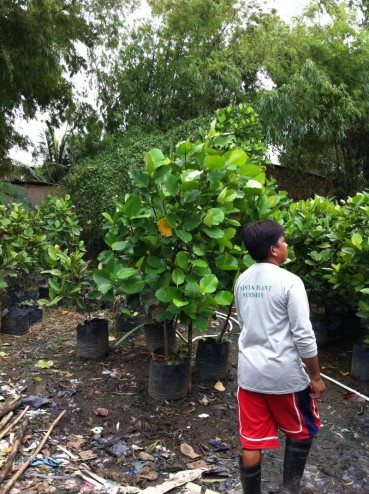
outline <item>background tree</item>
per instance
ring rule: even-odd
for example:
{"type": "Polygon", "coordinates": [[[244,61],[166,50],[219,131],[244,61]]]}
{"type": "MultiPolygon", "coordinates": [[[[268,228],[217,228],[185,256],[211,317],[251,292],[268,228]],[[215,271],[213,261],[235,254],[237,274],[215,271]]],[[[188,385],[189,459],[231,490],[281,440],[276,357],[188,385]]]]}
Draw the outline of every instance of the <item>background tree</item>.
{"type": "Polygon", "coordinates": [[[42,165],[37,167],[36,172],[39,177],[49,183],[60,183],[70,171],[74,163],[74,159],[69,147],[69,141],[70,137],[68,129],[65,132],[60,139],[58,139],[54,129],[49,122],[47,126],[42,137],[43,137],[38,153],[42,161],[42,165]]]}
{"type": "Polygon", "coordinates": [[[293,25],[280,30],[280,23],[268,25],[268,39],[274,39],[274,48],[265,54],[264,64],[266,72],[275,84],[275,89],[259,94],[259,110],[268,136],[281,150],[281,161],[284,165],[303,170],[315,171],[333,179],[335,193],[342,196],[355,192],[366,184],[369,178],[369,129],[368,125],[369,109],[369,32],[360,23],[357,9],[349,9],[346,2],[313,2],[306,14],[293,25]],[[325,14],[329,16],[329,22],[320,24],[314,20],[318,10],[329,3],[325,14]]]}
{"type": "Polygon", "coordinates": [[[0,0],[0,165],[4,166],[8,163],[7,152],[15,144],[25,146],[26,139],[14,130],[15,117],[30,119],[34,117],[38,109],[44,110],[48,109],[51,113],[50,118],[54,126],[72,100],[72,92],[70,78],[86,65],[86,56],[82,56],[81,46],[91,49],[98,43],[112,38],[121,23],[123,7],[132,4],[127,1],[114,0],[0,0]]]}
{"type": "Polygon", "coordinates": [[[253,57],[253,50],[245,50],[239,41],[242,37],[244,45],[248,28],[253,22],[251,14],[259,12],[252,1],[236,3],[230,0],[150,0],[153,18],[133,29],[120,43],[114,58],[110,53],[104,55],[98,74],[99,92],[104,120],[108,132],[126,129],[133,125],[165,130],[179,123],[213,111],[217,108],[244,100],[246,94],[252,94],[256,87],[258,63],[253,57]]]}

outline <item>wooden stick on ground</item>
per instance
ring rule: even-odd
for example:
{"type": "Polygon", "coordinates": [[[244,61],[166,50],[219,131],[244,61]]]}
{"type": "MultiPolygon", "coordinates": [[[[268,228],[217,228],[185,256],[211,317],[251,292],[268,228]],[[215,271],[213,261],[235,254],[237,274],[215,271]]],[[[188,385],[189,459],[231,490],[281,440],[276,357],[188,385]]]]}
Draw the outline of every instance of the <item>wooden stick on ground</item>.
{"type": "Polygon", "coordinates": [[[23,421],[22,425],[17,438],[14,442],[10,453],[7,459],[5,464],[2,468],[0,474],[0,484],[3,482],[11,468],[19,449],[26,431],[29,420],[27,416],[23,421]]]}
{"type": "Polygon", "coordinates": [[[13,412],[10,412],[2,418],[0,422],[0,431],[2,430],[12,417],[14,415],[13,412]]]}
{"type": "Polygon", "coordinates": [[[21,420],[28,410],[29,408],[29,406],[27,406],[23,411],[7,428],[2,431],[0,431],[0,439],[1,439],[8,434],[13,427],[21,420]]]}
{"type": "Polygon", "coordinates": [[[0,407],[0,418],[17,408],[22,404],[22,397],[18,397],[9,403],[0,407]]]}
{"type": "Polygon", "coordinates": [[[12,478],[8,480],[7,484],[4,487],[0,492],[0,494],[7,494],[11,489],[17,480],[29,466],[33,459],[42,449],[53,429],[65,414],[67,410],[64,410],[51,425],[40,444],[33,453],[31,457],[21,466],[12,478]]]}

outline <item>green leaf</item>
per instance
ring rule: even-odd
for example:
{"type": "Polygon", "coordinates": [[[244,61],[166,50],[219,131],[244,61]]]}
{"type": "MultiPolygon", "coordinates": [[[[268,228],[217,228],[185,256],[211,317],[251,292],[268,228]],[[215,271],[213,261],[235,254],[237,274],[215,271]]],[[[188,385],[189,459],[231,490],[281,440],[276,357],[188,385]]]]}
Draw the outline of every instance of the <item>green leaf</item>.
{"type": "Polygon", "coordinates": [[[163,262],[162,261],[159,257],[153,256],[148,256],[147,259],[147,264],[151,267],[158,269],[158,268],[162,267],[163,262]]]}
{"type": "Polygon", "coordinates": [[[51,278],[48,281],[49,284],[52,289],[57,293],[60,291],[60,287],[56,280],[55,280],[51,278]]]}
{"type": "Polygon", "coordinates": [[[211,238],[216,239],[222,238],[224,237],[224,233],[222,229],[214,227],[210,228],[204,228],[204,231],[207,236],[211,238]]]}
{"type": "Polygon", "coordinates": [[[225,160],[222,156],[218,155],[207,155],[205,159],[205,163],[208,168],[213,170],[216,169],[223,169],[225,166],[226,161],[225,160]]]}
{"type": "Polygon", "coordinates": [[[168,303],[172,302],[174,298],[179,299],[181,295],[182,291],[174,287],[168,287],[166,288],[159,288],[155,293],[155,295],[159,301],[164,303],[168,303]]]}
{"type": "Polygon", "coordinates": [[[212,226],[221,224],[224,220],[225,216],[223,210],[219,208],[212,208],[207,211],[205,218],[203,219],[203,223],[205,223],[208,227],[212,227],[212,226]]]}
{"type": "Polygon", "coordinates": [[[202,293],[212,293],[217,289],[218,283],[218,279],[215,275],[211,274],[209,274],[200,280],[200,289],[202,293]]]}
{"type": "Polygon", "coordinates": [[[133,268],[124,268],[117,272],[116,277],[119,280],[123,280],[129,278],[134,275],[137,274],[137,270],[133,268]]]}
{"type": "Polygon", "coordinates": [[[141,171],[136,170],[132,170],[129,174],[131,178],[132,182],[132,184],[138,187],[139,188],[147,188],[150,180],[148,175],[145,173],[141,171]]]}
{"type": "Polygon", "coordinates": [[[160,167],[163,163],[164,159],[164,156],[161,150],[154,148],[149,151],[150,152],[145,153],[144,158],[146,166],[147,171],[150,176],[152,176],[156,168],[160,167]]]}
{"type": "Polygon", "coordinates": [[[168,175],[164,181],[163,188],[163,192],[165,196],[173,196],[173,197],[177,196],[177,195],[179,191],[178,182],[178,178],[173,175],[168,175]]]}
{"type": "Polygon", "coordinates": [[[187,243],[191,242],[192,239],[192,235],[188,232],[184,230],[176,230],[176,234],[183,242],[187,243]]]}
{"type": "Polygon", "coordinates": [[[175,305],[180,308],[181,307],[187,306],[190,303],[187,301],[182,301],[177,299],[173,299],[173,301],[174,305],[175,305]]]}
{"type": "Polygon", "coordinates": [[[200,294],[201,293],[199,284],[194,282],[190,282],[186,285],[185,290],[185,295],[191,299],[196,299],[200,294]]]}
{"type": "Polygon", "coordinates": [[[185,269],[187,268],[190,257],[189,254],[188,254],[184,252],[179,252],[176,257],[176,263],[180,268],[185,269]]]}
{"type": "Polygon", "coordinates": [[[361,245],[363,240],[362,236],[358,233],[354,233],[351,238],[351,240],[352,244],[360,250],[362,250],[362,245],[361,245]]]}
{"type": "Polygon", "coordinates": [[[142,203],[140,197],[135,194],[130,194],[126,196],[125,205],[125,211],[128,217],[128,218],[132,218],[138,215],[141,211],[142,207],[142,203]]]}
{"type": "Polygon", "coordinates": [[[239,173],[244,176],[253,177],[253,178],[258,176],[260,174],[261,170],[261,169],[259,166],[251,164],[247,164],[239,168],[239,173]]]}
{"type": "Polygon", "coordinates": [[[255,180],[251,179],[247,182],[246,187],[248,190],[249,188],[251,192],[252,190],[256,191],[260,191],[263,187],[263,185],[259,182],[255,180]]]}
{"type": "Polygon", "coordinates": [[[145,286],[145,282],[138,276],[136,277],[132,277],[128,279],[121,282],[120,286],[125,294],[130,294],[141,293],[143,290],[145,286]]]}
{"type": "Polygon", "coordinates": [[[125,241],[117,241],[119,242],[115,242],[111,245],[111,249],[114,251],[120,251],[125,250],[128,245],[129,247],[129,243],[125,241]]]}
{"type": "Polygon", "coordinates": [[[194,260],[190,263],[194,266],[202,268],[208,268],[209,266],[208,262],[204,260],[194,260]]]}
{"type": "Polygon", "coordinates": [[[205,256],[207,251],[206,246],[205,244],[194,243],[193,242],[192,247],[194,254],[201,257],[201,256],[205,256]]]}
{"type": "Polygon", "coordinates": [[[60,270],[56,269],[52,269],[44,272],[50,274],[53,276],[61,277],[62,276],[62,272],[60,270]]]}
{"type": "Polygon", "coordinates": [[[215,302],[219,305],[229,306],[232,303],[233,299],[233,295],[231,292],[227,291],[220,291],[222,292],[218,292],[214,297],[215,302]]]}
{"type": "Polygon", "coordinates": [[[8,286],[8,285],[5,280],[0,280],[0,289],[7,288],[8,286]]]}
{"type": "Polygon", "coordinates": [[[113,287],[113,283],[110,280],[103,276],[97,273],[93,273],[93,279],[95,282],[97,286],[98,291],[101,293],[105,294],[113,287]]]}
{"type": "Polygon", "coordinates": [[[245,164],[248,157],[246,153],[241,149],[235,149],[229,154],[227,162],[232,165],[241,166],[245,164]]]}
{"type": "Polygon", "coordinates": [[[233,202],[236,198],[237,197],[237,193],[235,190],[224,188],[217,198],[217,202],[220,204],[224,204],[233,202]]]}
{"type": "Polygon", "coordinates": [[[229,147],[227,146],[235,141],[235,136],[230,134],[229,135],[225,135],[219,136],[214,139],[214,144],[215,146],[224,147],[229,147]]]}
{"type": "Polygon", "coordinates": [[[109,214],[105,212],[102,213],[103,217],[105,217],[109,222],[113,223],[113,219],[110,214],[109,214]]]}
{"type": "Polygon", "coordinates": [[[48,248],[48,254],[51,259],[55,261],[57,260],[57,250],[54,246],[50,245],[48,248]]]}
{"type": "Polygon", "coordinates": [[[197,227],[201,222],[201,217],[197,214],[186,214],[182,224],[183,229],[190,231],[197,227]]]}
{"type": "Polygon", "coordinates": [[[176,268],[173,272],[172,277],[173,282],[178,286],[184,282],[185,278],[184,272],[180,268],[176,268]]]}
{"type": "MultiPolygon", "coordinates": [[[[43,305],[52,306],[58,304],[63,298],[62,296],[58,296],[54,298],[50,301],[47,301],[47,303],[43,305]]],[[[37,302],[41,303],[40,301],[37,302]]]]}
{"type": "Polygon", "coordinates": [[[206,330],[208,327],[208,318],[198,317],[193,321],[193,326],[196,328],[201,331],[206,331],[206,330]]]}
{"type": "Polygon", "coordinates": [[[225,271],[229,271],[233,270],[237,271],[239,268],[238,259],[235,257],[227,253],[217,257],[216,260],[216,264],[218,268],[225,271]]]}

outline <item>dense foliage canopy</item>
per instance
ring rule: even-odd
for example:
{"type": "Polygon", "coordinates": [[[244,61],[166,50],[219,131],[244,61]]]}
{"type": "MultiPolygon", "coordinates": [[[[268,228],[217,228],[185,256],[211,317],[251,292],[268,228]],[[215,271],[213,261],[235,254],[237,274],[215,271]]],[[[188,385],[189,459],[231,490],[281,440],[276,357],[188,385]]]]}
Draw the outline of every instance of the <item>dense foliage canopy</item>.
{"type": "Polygon", "coordinates": [[[15,131],[14,125],[16,118],[20,116],[29,119],[35,116],[37,109],[49,109],[51,121],[58,117],[65,118],[66,110],[73,100],[71,77],[88,64],[82,48],[91,49],[98,43],[116,36],[119,23],[119,17],[124,7],[128,2],[117,0],[0,0],[0,165],[4,165],[8,149],[15,144],[24,142],[21,135],[15,131]]]}
{"type": "MultiPolygon", "coordinates": [[[[369,177],[368,119],[369,115],[369,67],[368,2],[363,0],[312,0],[302,16],[286,24],[273,9],[268,13],[252,0],[245,0],[235,3],[230,0],[125,0],[47,0],[1,0],[0,31],[5,34],[0,40],[0,78],[0,159],[3,163],[9,147],[22,140],[14,129],[15,116],[33,117],[37,109],[49,109],[52,127],[61,119],[69,121],[68,149],[72,150],[74,163],[87,156],[92,157],[100,150],[102,141],[110,153],[120,153],[122,134],[135,135],[138,142],[149,134],[173,129],[185,121],[199,117],[231,104],[249,101],[261,116],[267,141],[279,149],[281,162],[285,166],[334,178],[332,194],[343,196],[357,191],[367,184],[369,177]],[[85,68],[97,83],[95,109],[85,102],[76,102],[70,77],[85,68]],[[128,9],[139,5],[132,16],[128,16],[128,9]]],[[[104,153],[98,160],[105,161],[104,153]]]]}

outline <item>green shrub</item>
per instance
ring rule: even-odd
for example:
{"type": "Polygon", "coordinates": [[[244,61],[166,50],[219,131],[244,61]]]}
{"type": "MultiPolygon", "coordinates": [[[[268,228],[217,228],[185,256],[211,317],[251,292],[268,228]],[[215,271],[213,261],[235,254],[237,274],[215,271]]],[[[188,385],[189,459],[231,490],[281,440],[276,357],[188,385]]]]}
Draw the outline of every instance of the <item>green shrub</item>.
{"type": "Polygon", "coordinates": [[[288,269],[302,278],[308,293],[310,303],[321,307],[333,300],[337,300],[339,295],[326,277],[327,271],[336,260],[340,248],[336,233],[336,225],[343,213],[342,208],[333,200],[318,196],[313,197],[315,198],[291,203],[288,213],[285,227],[286,237],[290,248],[289,255],[291,259],[288,269]]]}
{"type": "Polygon", "coordinates": [[[123,193],[127,193],[133,191],[129,174],[131,170],[143,168],[143,154],[154,147],[159,147],[167,154],[171,154],[171,148],[180,140],[192,136],[195,141],[201,133],[199,129],[203,126],[208,127],[210,117],[201,117],[181,125],[165,133],[153,130],[150,134],[144,133],[139,129],[133,130],[122,136],[116,136],[110,140],[110,148],[92,158],[86,159],[76,166],[66,180],[66,187],[71,196],[84,232],[84,238],[89,242],[89,246],[97,241],[102,241],[103,237],[103,211],[113,214],[117,196],[123,193]]]}
{"type": "Polygon", "coordinates": [[[364,191],[352,197],[348,197],[342,208],[342,215],[336,223],[333,232],[336,243],[339,247],[336,258],[325,276],[328,280],[335,291],[338,292],[344,303],[343,307],[347,310],[360,310],[358,315],[365,318],[369,317],[369,282],[368,278],[369,264],[369,193],[364,191]]]}
{"type": "Polygon", "coordinates": [[[49,267],[50,249],[60,252],[64,250],[77,253],[82,257],[85,252],[84,246],[80,239],[81,229],[68,195],[64,198],[48,197],[39,207],[32,211],[24,208],[21,204],[13,203],[6,205],[0,205],[0,289],[8,287],[24,289],[29,288],[37,283],[42,271],[49,267]]]}
{"type": "Polygon", "coordinates": [[[9,182],[0,181],[0,204],[5,204],[11,200],[20,204],[26,209],[29,209],[29,205],[27,200],[24,195],[22,188],[9,182]]]}

